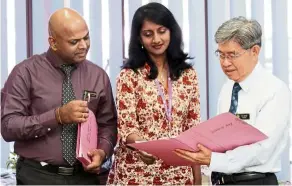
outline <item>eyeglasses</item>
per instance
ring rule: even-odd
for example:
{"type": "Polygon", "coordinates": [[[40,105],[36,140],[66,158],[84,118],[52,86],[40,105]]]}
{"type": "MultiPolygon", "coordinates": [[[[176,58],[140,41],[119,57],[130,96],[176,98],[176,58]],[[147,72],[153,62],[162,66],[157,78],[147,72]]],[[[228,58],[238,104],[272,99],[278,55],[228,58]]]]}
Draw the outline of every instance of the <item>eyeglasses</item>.
{"type": "Polygon", "coordinates": [[[242,51],[244,52],[239,53],[234,51],[227,54],[225,54],[217,50],[216,49],[215,54],[220,60],[225,60],[226,57],[229,61],[233,61],[235,60],[246,52],[248,51],[246,50],[242,51]]]}

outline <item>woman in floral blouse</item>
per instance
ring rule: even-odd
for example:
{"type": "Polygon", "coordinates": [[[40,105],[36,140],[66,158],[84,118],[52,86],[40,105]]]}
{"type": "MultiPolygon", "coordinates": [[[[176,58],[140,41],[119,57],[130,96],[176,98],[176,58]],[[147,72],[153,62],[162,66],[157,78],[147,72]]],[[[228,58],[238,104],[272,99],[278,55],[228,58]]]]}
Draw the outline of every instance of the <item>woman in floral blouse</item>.
{"type": "Polygon", "coordinates": [[[108,184],[131,185],[139,184],[148,185],[159,185],[163,184],[176,185],[201,184],[201,175],[199,166],[187,167],[189,166],[175,167],[166,165],[161,160],[157,160],[151,155],[126,147],[126,143],[132,143],[143,140],[155,140],[161,138],[169,138],[177,135],[193,126],[197,125],[200,121],[200,109],[199,94],[197,74],[190,64],[186,63],[186,59],[191,59],[182,51],[182,34],[179,26],[171,12],[165,7],[158,3],[150,3],[139,8],[135,13],[133,18],[129,50],[129,59],[121,71],[117,80],[117,101],[119,133],[121,138],[115,153],[115,161],[109,176],[108,184]]]}

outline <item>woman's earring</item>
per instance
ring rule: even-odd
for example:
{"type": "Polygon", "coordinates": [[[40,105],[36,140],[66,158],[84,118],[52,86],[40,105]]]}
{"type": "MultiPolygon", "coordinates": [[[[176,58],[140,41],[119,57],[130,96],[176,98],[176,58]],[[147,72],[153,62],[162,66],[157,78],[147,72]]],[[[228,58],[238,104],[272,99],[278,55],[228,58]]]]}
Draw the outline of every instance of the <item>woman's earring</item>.
{"type": "Polygon", "coordinates": [[[142,44],[141,47],[142,51],[144,48],[142,44]]]}

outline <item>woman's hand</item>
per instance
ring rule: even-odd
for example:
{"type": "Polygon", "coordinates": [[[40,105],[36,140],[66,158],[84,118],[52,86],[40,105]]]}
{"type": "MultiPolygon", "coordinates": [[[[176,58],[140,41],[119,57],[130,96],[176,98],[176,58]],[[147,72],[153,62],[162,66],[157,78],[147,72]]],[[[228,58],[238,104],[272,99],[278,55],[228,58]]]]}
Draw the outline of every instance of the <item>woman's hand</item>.
{"type": "Polygon", "coordinates": [[[138,151],[139,155],[140,155],[140,159],[145,163],[148,165],[153,164],[154,164],[157,159],[156,157],[152,156],[152,155],[147,153],[143,151],[138,151]]]}
{"type": "MultiPolygon", "coordinates": [[[[157,158],[151,155],[152,154],[145,153],[147,152],[137,150],[138,153],[141,160],[148,165],[155,163],[155,162],[157,158]]],[[[145,140],[137,134],[133,133],[129,135],[128,134],[126,142],[129,143],[137,143],[145,141],[147,140],[145,140]]],[[[135,149],[130,148],[130,149],[135,150],[135,149]]]]}

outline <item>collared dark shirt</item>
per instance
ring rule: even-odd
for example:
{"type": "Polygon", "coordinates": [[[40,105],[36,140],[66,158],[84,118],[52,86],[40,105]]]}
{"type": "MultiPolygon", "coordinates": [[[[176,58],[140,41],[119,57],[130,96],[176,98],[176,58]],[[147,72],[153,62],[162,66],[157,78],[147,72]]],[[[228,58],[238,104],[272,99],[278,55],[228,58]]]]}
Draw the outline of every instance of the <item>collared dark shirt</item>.
{"type": "MultiPolygon", "coordinates": [[[[1,92],[1,133],[5,141],[15,141],[14,149],[17,154],[23,157],[56,165],[67,165],[62,156],[62,146],[61,137],[62,127],[57,121],[55,117],[55,109],[61,106],[62,92],[62,84],[65,76],[59,66],[64,63],[50,48],[47,52],[40,55],[35,55],[27,59],[15,66],[8,78],[1,92]]],[[[95,113],[98,124],[98,148],[103,149],[108,156],[111,156],[117,139],[117,115],[111,87],[109,79],[105,71],[101,68],[86,59],[85,61],[77,65],[77,67],[72,73],[71,77],[76,99],[81,100],[83,92],[85,90],[97,92],[97,96],[88,103],[88,107],[95,113]]]]}

